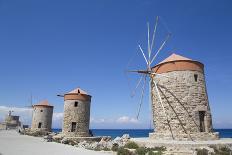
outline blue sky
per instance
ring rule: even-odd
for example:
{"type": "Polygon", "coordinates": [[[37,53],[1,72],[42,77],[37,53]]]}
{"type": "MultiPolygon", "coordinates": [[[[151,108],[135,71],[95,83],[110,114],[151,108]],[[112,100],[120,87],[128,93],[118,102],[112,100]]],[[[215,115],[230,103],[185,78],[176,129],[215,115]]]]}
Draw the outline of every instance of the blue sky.
{"type": "MultiPolygon", "coordinates": [[[[141,0],[121,0],[117,1],[107,0],[89,1],[91,0],[65,1],[56,0],[52,1],[0,0],[0,116],[1,120],[9,107],[17,107],[14,112],[22,115],[25,122],[29,123],[25,108],[29,103],[30,94],[32,93],[34,102],[46,99],[55,106],[53,127],[61,127],[63,107],[63,99],[55,96],[70,91],[77,87],[81,87],[92,95],[91,128],[149,128],[150,116],[148,99],[146,95],[142,108],[141,115],[138,121],[134,119],[138,106],[138,95],[132,99],[124,72],[127,68],[128,61],[135,55],[129,68],[144,68],[144,61],[138,49],[138,43],[146,47],[147,20],[154,26],[155,16],[161,16],[163,25],[158,27],[157,45],[164,36],[167,29],[172,32],[172,36],[167,45],[160,54],[156,63],[167,57],[174,52],[181,55],[200,61],[205,64],[205,70],[209,99],[213,116],[213,120],[215,128],[232,128],[231,100],[232,80],[232,53],[231,37],[232,33],[232,2],[228,0],[141,0]]],[[[129,75],[132,81],[136,80],[137,76],[129,75]]]]}

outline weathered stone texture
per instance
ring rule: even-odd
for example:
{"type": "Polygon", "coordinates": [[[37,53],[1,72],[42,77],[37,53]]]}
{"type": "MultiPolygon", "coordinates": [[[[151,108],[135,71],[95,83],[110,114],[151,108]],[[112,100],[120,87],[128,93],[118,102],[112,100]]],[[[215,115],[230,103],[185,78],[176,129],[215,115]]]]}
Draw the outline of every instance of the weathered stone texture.
{"type": "Polygon", "coordinates": [[[70,137],[86,137],[90,136],[89,131],[90,112],[90,101],[72,100],[65,100],[64,103],[64,112],[63,125],[62,132],[65,136],[70,137]],[[76,130],[72,132],[71,130],[72,126],[72,122],[75,122],[76,124],[76,130]],[[75,102],[79,102],[78,103],[77,107],[74,106],[75,102]]]}
{"type": "Polygon", "coordinates": [[[41,106],[34,106],[33,110],[33,114],[32,121],[31,130],[38,130],[51,131],[52,120],[53,112],[53,107],[41,106]],[[39,123],[41,123],[41,128],[37,128],[39,127],[39,123]]]}
{"type": "Polygon", "coordinates": [[[152,77],[158,84],[159,91],[162,99],[166,115],[161,105],[159,100],[158,95],[153,82],[151,84],[152,90],[152,94],[153,106],[152,104],[153,112],[153,117],[155,128],[155,132],[150,134],[150,138],[163,139],[167,139],[188,140],[192,139],[201,140],[218,139],[218,134],[212,132],[212,121],[206,88],[205,81],[204,73],[197,71],[174,71],[166,73],[162,73],[162,75],[166,75],[167,77],[162,76],[158,76],[152,77]],[[200,132],[200,117],[199,111],[204,111],[204,132],[200,132]],[[197,76],[197,81],[194,76],[194,75],[197,76]]]}

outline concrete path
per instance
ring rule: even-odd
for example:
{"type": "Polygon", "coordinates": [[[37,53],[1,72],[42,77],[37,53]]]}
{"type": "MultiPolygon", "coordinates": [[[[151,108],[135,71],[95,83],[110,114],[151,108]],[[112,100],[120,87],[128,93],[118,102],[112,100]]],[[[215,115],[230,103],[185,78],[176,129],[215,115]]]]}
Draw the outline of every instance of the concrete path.
{"type": "Polygon", "coordinates": [[[112,155],[113,153],[100,152],[83,149],[68,145],[61,144],[53,142],[45,142],[42,138],[34,137],[24,135],[20,135],[15,131],[11,130],[5,131],[7,130],[0,130],[0,154],[3,155],[51,155],[55,154],[56,155],[112,155]]]}

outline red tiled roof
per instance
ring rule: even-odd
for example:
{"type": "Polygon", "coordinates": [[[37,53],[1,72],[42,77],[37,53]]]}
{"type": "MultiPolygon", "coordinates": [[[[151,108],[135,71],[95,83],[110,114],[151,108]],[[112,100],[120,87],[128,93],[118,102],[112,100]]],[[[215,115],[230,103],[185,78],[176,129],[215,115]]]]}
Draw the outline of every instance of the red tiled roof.
{"type": "Polygon", "coordinates": [[[51,106],[47,100],[44,100],[40,102],[32,106],[51,106]]]}
{"type": "Polygon", "coordinates": [[[175,54],[174,52],[173,54],[169,56],[169,57],[165,59],[161,62],[159,64],[165,63],[168,62],[176,61],[185,60],[191,60],[189,61],[193,60],[188,58],[175,54]]]}
{"type": "Polygon", "coordinates": [[[88,93],[80,88],[77,88],[67,93],[68,94],[83,94],[88,95],[88,93]]]}

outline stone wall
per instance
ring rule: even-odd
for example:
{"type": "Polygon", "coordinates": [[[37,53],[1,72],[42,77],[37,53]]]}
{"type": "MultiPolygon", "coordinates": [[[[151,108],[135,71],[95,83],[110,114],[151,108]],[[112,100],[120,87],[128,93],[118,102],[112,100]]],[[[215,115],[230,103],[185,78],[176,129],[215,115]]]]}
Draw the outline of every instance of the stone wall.
{"type": "Polygon", "coordinates": [[[51,131],[52,121],[53,111],[53,107],[41,106],[34,106],[33,111],[32,123],[31,128],[33,130],[42,130],[51,131]],[[38,128],[40,121],[42,124],[40,129],[38,128]]]}
{"type": "Polygon", "coordinates": [[[2,123],[0,123],[0,130],[6,130],[7,128],[6,124],[2,123]]]}
{"type": "Polygon", "coordinates": [[[72,100],[65,100],[64,103],[64,113],[62,133],[67,137],[89,137],[89,130],[90,112],[90,101],[72,100]],[[75,131],[71,131],[72,126],[72,122],[75,122],[76,124],[76,129],[75,131]],[[78,103],[76,107],[74,106],[75,104],[76,101],[78,103]]]}
{"type": "Polygon", "coordinates": [[[151,83],[152,93],[152,99],[153,117],[155,128],[155,132],[150,134],[150,138],[163,139],[190,140],[197,139],[201,140],[212,139],[218,139],[218,133],[212,133],[212,120],[211,115],[206,88],[205,81],[204,73],[197,71],[174,71],[166,73],[162,73],[162,75],[166,75],[168,77],[160,76],[156,76],[152,78],[158,83],[158,87],[162,100],[164,107],[160,104],[157,92],[154,86],[154,82],[151,83]],[[203,122],[202,120],[203,127],[200,124],[200,116],[199,111],[203,111],[203,122]],[[201,133],[202,127],[204,131],[201,133]]]}

